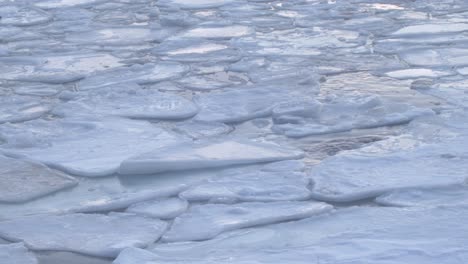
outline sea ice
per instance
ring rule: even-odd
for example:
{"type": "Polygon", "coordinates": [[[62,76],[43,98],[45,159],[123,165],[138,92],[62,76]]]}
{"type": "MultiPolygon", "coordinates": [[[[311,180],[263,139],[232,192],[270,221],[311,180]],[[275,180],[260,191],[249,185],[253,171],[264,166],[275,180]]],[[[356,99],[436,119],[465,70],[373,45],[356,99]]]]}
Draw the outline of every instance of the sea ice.
{"type": "Polygon", "coordinates": [[[159,148],[153,151],[129,158],[121,163],[119,174],[149,174],[170,171],[196,169],[220,167],[235,165],[248,164],[293,159],[299,159],[303,157],[303,153],[295,149],[285,148],[275,144],[224,139],[213,142],[202,141],[190,144],[185,143],[165,148],[159,148]]]}
{"type": "Polygon", "coordinates": [[[359,95],[352,97],[346,97],[326,98],[320,102],[314,101],[302,101],[295,103],[291,103],[280,105],[273,109],[275,125],[272,128],[275,132],[284,134],[289,137],[299,137],[349,131],[353,129],[363,129],[404,124],[409,122],[417,117],[435,114],[431,109],[418,108],[409,104],[392,102],[376,96],[370,95],[359,95]]]}
{"type": "Polygon", "coordinates": [[[0,96],[0,123],[15,122],[21,122],[30,120],[38,118],[47,113],[52,109],[52,104],[46,101],[36,97],[12,95],[6,96],[0,96]]]}
{"type": "Polygon", "coordinates": [[[14,5],[2,5],[0,8],[0,25],[3,26],[11,25],[14,26],[30,26],[44,23],[49,22],[52,18],[52,16],[46,12],[38,8],[25,7],[21,7],[14,5]]]}
{"type": "Polygon", "coordinates": [[[395,36],[418,35],[437,34],[456,33],[466,31],[468,31],[468,23],[447,23],[445,24],[427,24],[413,25],[407,26],[391,34],[395,36]]]}
{"type": "Polygon", "coordinates": [[[116,257],[122,249],[129,247],[145,247],[159,239],[166,228],[167,224],[157,219],[122,213],[112,213],[108,215],[90,214],[44,215],[23,217],[12,220],[0,222],[0,237],[13,241],[22,241],[29,249],[38,250],[68,251],[101,257],[116,257]]]}
{"type": "Polygon", "coordinates": [[[187,71],[187,67],[179,63],[167,62],[159,62],[161,63],[154,64],[134,65],[130,67],[121,67],[92,75],[81,81],[77,84],[80,90],[86,90],[126,83],[136,83],[141,85],[155,83],[177,77],[179,77],[187,71]]]}
{"type": "Polygon", "coordinates": [[[185,213],[175,219],[169,231],[164,234],[162,238],[164,242],[169,242],[210,239],[226,231],[258,225],[262,225],[292,220],[297,220],[309,217],[331,211],[333,207],[325,203],[308,201],[306,202],[283,202],[261,203],[244,203],[232,205],[214,204],[198,205],[194,205],[185,213]]]}
{"type": "Polygon", "coordinates": [[[464,185],[459,185],[442,188],[433,188],[427,189],[421,188],[398,190],[383,195],[376,198],[376,202],[381,205],[390,206],[415,207],[434,207],[443,206],[447,207],[460,206],[465,206],[468,202],[468,186],[464,185]]]}
{"type": "Polygon", "coordinates": [[[260,167],[256,166],[248,169],[234,169],[222,172],[220,175],[200,184],[196,185],[181,193],[179,196],[190,201],[201,201],[221,203],[225,202],[229,203],[242,201],[247,202],[258,201],[262,202],[281,201],[307,200],[310,196],[310,191],[308,188],[310,181],[303,171],[305,166],[301,161],[291,160],[266,164],[260,167]]]}
{"type": "Polygon", "coordinates": [[[27,248],[25,247],[23,243],[15,243],[9,244],[0,245],[0,264],[37,264],[39,263],[37,259],[33,253],[29,252],[27,248]]]}
{"type": "Polygon", "coordinates": [[[233,26],[215,27],[198,27],[187,31],[181,36],[188,38],[196,38],[217,39],[227,39],[240,37],[251,34],[255,31],[249,27],[238,25],[231,25],[233,26]]]}
{"type": "Polygon", "coordinates": [[[146,152],[176,143],[184,142],[179,135],[178,137],[160,128],[156,125],[146,122],[114,118],[108,118],[101,120],[90,117],[86,119],[57,119],[48,121],[42,120],[36,120],[18,124],[6,124],[0,127],[0,136],[5,139],[6,143],[0,146],[0,151],[12,156],[29,158],[73,174],[90,177],[105,176],[116,172],[122,161],[137,154],[146,152]]]}
{"type": "Polygon", "coordinates": [[[73,98],[75,99],[60,104],[54,108],[53,113],[60,116],[70,117],[77,116],[86,116],[103,115],[118,116],[139,119],[184,119],[194,116],[198,111],[198,107],[192,102],[180,96],[168,93],[160,92],[154,89],[143,89],[135,84],[127,83],[125,84],[115,85],[74,93],[73,98]]]}
{"type": "Polygon", "coordinates": [[[189,205],[187,201],[177,198],[169,198],[167,199],[148,201],[134,204],[127,209],[126,212],[143,215],[156,218],[163,219],[172,219],[178,216],[183,213],[187,210],[189,205]]]}
{"type": "Polygon", "coordinates": [[[454,74],[446,71],[438,71],[430,69],[418,68],[414,68],[416,69],[406,69],[387,72],[386,75],[393,78],[401,79],[422,78],[437,78],[452,75],[454,74]]]}
{"type": "Polygon", "coordinates": [[[56,171],[52,170],[41,164],[26,161],[18,160],[6,157],[0,156],[0,202],[5,202],[14,203],[25,202],[52,193],[75,186],[78,182],[74,179],[56,171]]]}
{"type": "Polygon", "coordinates": [[[176,132],[181,133],[194,139],[200,139],[207,138],[224,135],[229,133],[234,130],[232,127],[227,125],[223,123],[215,122],[191,121],[177,123],[173,129],[176,132]]]}
{"type": "Polygon", "coordinates": [[[157,2],[160,4],[169,4],[177,6],[183,9],[201,9],[214,8],[222,6],[228,3],[233,2],[233,0],[195,0],[197,1],[189,0],[164,0],[157,2]]]}
{"type": "MultiPolygon", "coordinates": [[[[312,168],[311,175],[314,184],[312,197],[330,201],[350,201],[374,197],[395,190],[422,187],[428,188],[440,187],[463,183],[468,173],[466,154],[462,146],[466,146],[466,141],[454,140],[442,143],[423,146],[416,146],[410,149],[376,150],[373,145],[357,150],[347,151],[326,159],[316,166],[312,168]]],[[[388,144],[384,141],[391,141],[388,145],[395,149],[399,139],[388,139],[374,144],[388,144]]],[[[402,141],[402,145],[407,144],[402,141]]]]}
{"type": "Polygon", "coordinates": [[[196,120],[222,122],[228,123],[241,122],[260,117],[265,117],[271,115],[271,112],[275,105],[292,100],[293,96],[285,89],[273,88],[249,88],[230,89],[224,89],[223,91],[214,93],[202,94],[195,97],[194,100],[200,107],[200,112],[195,118],[196,120]]]}
{"type": "Polygon", "coordinates": [[[298,221],[229,232],[207,241],[160,244],[147,251],[132,249],[125,249],[114,263],[118,264],[147,263],[167,263],[171,264],[234,263],[250,264],[257,263],[287,263],[300,264],[314,262],[340,264],[381,263],[462,263],[468,256],[468,249],[464,246],[468,241],[466,234],[468,230],[462,223],[468,220],[468,210],[466,206],[443,208],[408,208],[370,207],[361,206],[348,208],[298,221]]]}
{"type": "Polygon", "coordinates": [[[431,67],[436,66],[442,66],[446,67],[455,66],[464,66],[468,65],[468,49],[456,48],[437,48],[432,49],[411,49],[403,51],[400,55],[403,60],[409,64],[415,66],[431,67]]]}
{"type": "Polygon", "coordinates": [[[80,204],[75,207],[68,209],[67,212],[83,213],[98,212],[103,212],[119,210],[125,209],[129,207],[134,204],[138,204],[145,201],[163,198],[177,195],[188,187],[183,184],[178,185],[169,187],[170,188],[159,188],[145,190],[133,191],[127,191],[115,193],[112,193],[107,196],[101,196],[96,199],[84,200],[80,202],[80,204]]]}

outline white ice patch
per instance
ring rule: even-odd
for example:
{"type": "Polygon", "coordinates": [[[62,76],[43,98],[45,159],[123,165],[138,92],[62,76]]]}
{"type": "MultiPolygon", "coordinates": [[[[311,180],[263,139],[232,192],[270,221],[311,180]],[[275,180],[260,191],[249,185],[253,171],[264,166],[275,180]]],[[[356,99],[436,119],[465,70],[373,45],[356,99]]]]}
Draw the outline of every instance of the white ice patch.
{"type": "Polygon", "coordinates": [[[431,109],[418,108],[409,104],[387,101],[377,96],[369,95],[359,95],[352,97],[341,97],[327,98],[318,102],[314,100],[308,101],[302,101],[280,105],[273,109],[274,118],[275,124],[272,128],[275,132],[283,134],[289,137],[302,137],[307,136],[350,131],[354,129],[364,129],[404,124],[418,117],[435,114],[431,109]]]}
{"type": "Polygon", "coordinates": [[[163,0],[158,2],[158,3],[163,4],[169,4],[177,6],[183,9],[200,9],[213,8],[220,7],[228,3],[233,2],[233,0],[163,0]]]}
{"type": "Polygon", "coordinates": [[[292,160],[290,161],[284,161],[267,164],[259,168],[255,167],[251,169],[234,169],[226,171],[208,181],[192,187],[180,194],[181,197],[190,201],[201,201],[221,203],[225,202],[229,203],[242,201],[247,202],[258,201],[262,202],[281,201],[307,200],[310,196],[310,192],[308,186],[310,182],[303,171],[304,164],[299,161],[292,160]]]}
{"type": "Polygon", "coordinates": [[[69,34],[65,39],[66,41],[78,44],[110,45],[115,46],[120,46],[139,45],[149,42],[157,40],[157,35],[148,28],[140,27],[123,27],[121,28],[91,29],[91,31],[81,32],[69,34]]]}
{"type": "Polygon", "coordinates": [[[468,49],[454,48],[441,48],[437,49],[412,49],[406,50],[400,54],[401,58],[405,61],[410,65],[427,67],[436,66],[442,66],[446,67],[453,66],[464,66],[468,65],[468,49]]]}
{"type": "Polygon", "coordinates": [[[161,149],[161,147],[153,151],[129,158],[121,163],[119,174],[149,174],[170,171],[222,167],[226,166],[257,163],[293,159],[299,159],[303,157],[303,152],[289,148],[285,148],[275,144],[269,143],[261,143],[249,141],[244,141],[224,139],[216,142],[208,142],[204,141],[190,144],[181,144],[161,149]]]}
{"type": "Polygon", "coordinates": [[[68,54],[34,57],[9,57],[1,61],[0,68],[2,71],[1,79],[16,81],[39,82],[54,84],[58,84],[76,81],[81,79],[92,73],[123,65],[118,58],[108,54],[93,53],[87,54],[86,53],[80,54],[72,53],[74,54],[68,54]]]}
{"type": "Polygon", "coordinates": [[[40,0],[36,2],[35,1],[35,5],[42,8],[48,8],[46,9],[53,8],[61,8],[79,6],[95,4],[101,2],[106,1],[104,0],[40,0]]]}
{"type": "Polygon", "coordinates": [[[112,213],[108,215],[94,214],[73,214],[57,216],[51,215],[32,216],[19,218],[13,220],[0,222],[0,236],[11,241],[22,241],[30,250],[40,250],[69,251],[89,255],[101,257],[115,257],[124,249],[128,247],[145,247],[159,239],[159,238],[165,230],[167,225],[165,222],[152,218],[143,217],[131,214],[117,213],[112,213]]]}
{"type": "Polygon", "coordinates": [[[199,240],[212,239],[221,233],[231,230],[292,220],[298,220],[331,211],[333,207],[324,203],[307,201],[309,202],[283,202],[261,203],[244,203],[232,205],[215,204],[199,205],[195,205],[190,208],[188,212],[183,214],[175,219],[173,224],[170,229],[162,237],[163,241],[168,242],[199,240]]]}
{"type": "Polygon", "coordinates": [[[28,250],[23,243],[14,243],[12,244],[8,244],[0,245],[0,263],[5,264],[38,264],[38,261],[34,254],[28,251],[28,250]]]}
{"type": "Polygon", "coordinates": [[[167,120],[176,119],[184,119],[194,116],[198,111],[198,107],[191,101],[180,96],[168,93],[163,93],[153,89],[143,89],[135,84],[128,83],[128,84],[115,85],[74,93],[73,100],[59,104],[53,111],[54,114],[65,117],[102,115],[117,116],[139,119],[163,119],[167,120]]]}
{"type": "Polygon", "coordinates": [[[0,151],[16,156],[26,157],[76,175],[92,177],[111,175],[116,172],[122,161],[136,155],[176,143],[180,143],[182,139],[148,122],[111,118],[101,120],[90,118],[86,119],[40,120],[29,121],[21,124],[5,124],[0,129],[0,135],[8,142],[0,147],[0,151]]]}
{"type": "Polygon", "coordinates": [[[52,105],[44,100],[41,100],[40,98],[28,96],[9,95],[5,96],[0,96],[0,123],[13,122],[21,122],[36,119],[47,113],[52,109],[52,105]]]}
{"type": "Polygon", "coordinates": [[[468,222],[468,210],[467,206],[444,208],[410,208],[366,207],[343,208],[332,213],[317,216],[299,221],[230,232],[209,241],[159,244],[149,251],[130,249],[124,250],[115,263],[122,264],[144,263],[199,264],[239,263],[243,264],[262,263],[270,263],[274,264],[291,263],[297,264],[313,262],[338,264],[377,263],[458,263],[468,257],[468,250],[465,246],[468,242],[467,234],[468,226],[459,223],[468,222]]]}
{"type": "Polygon", "coordinates": [[[126,212],[143,215],[156,218],[163,219],[172,219],[178,216],[183,213],[187,210],[189,205],[187,201],[177,198],[170,198],[168,199],[158,200],[152,201],[148,201],[134,204],[127,209],[126,212]]]}
{"type": "MultiPolygon", "coordinates": [[[[326,159],[316,166],[312,168],[311,175],[314,185],[312,192],[314,197],[329,201],[350,201],[374,197],[394,190],[420,187],[423,188],[440,187],[463,183],[468,175],[467,159],[465,147],[466,140],[457,140],[437,145],[419,146],[408,149],[395,149],[399,144],[399,138],[378,142],[374,144],[390,145],[393,150],[377,150],[373,145],[357,150],[347,151],[326,159]]],[[[403,138],[402,147],[406,144],[403,138]]]]}
{"type": "Polygon", "coordinates": [[[464,185],[460,185],[443,188],[417,189],[410,189],[394,191],[376,198],[376,203],[387,206],[416,207],[435,207],[442,206],[446,207],[461,206],[468,204],[468,186],[464,185]]]}
{"type": "Polygon", "coordinates": [[[225,39],[236,38],[251,34],[255,31],[253,29],[246,26],[236,25],[231,26],[217,27],[200,27],[189,30],[182,35],[182,37],[193,38],[219,39],[225,39]]]}
{"type": "Polygon", "coordinates": [[[392,34],[394,36],[419,35],[435,34],[456,33],[466,31],[468,31],[468,23],[448,23],[446,24],[431,24],[411,25],[403,28],[397,31],[392,34]]]}
{"type": "Polygon", "coordinates": [[[393,78],[402,79],[423,78],[437,78],[452,75],[454,74],[446,71],[440,71],[429,69],[420,68],[416,68],[414,69],[406,69],[393,71],[385,73],[388,76],[393,78]]]}
{"type": "Polygon", "coordinates": [[[0,202],[16,203],[25,202],[52,193],[75,186],[78,182],[74,179],[56,171],[52,170],[41,164],[18,160],[0,156],[0,202]]]}
{"type": "Polygon", "coordinates": [[[51,20],[52,16],[46,12],[38,8],[25,7],[21,7],[14,5],[2,5],[0,8],[0,25],[3,26],[7,25],[18,26],[30,26],[45,23],[51,20]]]}
{"type": "Polygon", "coordinates": [[[78,87],[82,90],[86,90],[119,84],[126,83],[148,84],[155,83],[173,78],[179,77],[189,69],[181,64],[169,62],[159,62],[161,63],[154,64],[134,65],[130,67],[122,67],[110,70],[89,76],[78,83],[78,87]]]}

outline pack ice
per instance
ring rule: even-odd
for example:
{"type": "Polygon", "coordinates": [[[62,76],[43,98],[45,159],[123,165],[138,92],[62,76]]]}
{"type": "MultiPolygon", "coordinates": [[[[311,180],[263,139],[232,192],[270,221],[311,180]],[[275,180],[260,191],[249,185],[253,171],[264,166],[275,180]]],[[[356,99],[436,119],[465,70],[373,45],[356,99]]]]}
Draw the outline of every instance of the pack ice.
{"type": "Polygon", "coordinates": [[[468,210],[465,206],[444,208],[417,208],[407,209],[383,207],[352,207],[298,221],[229,232],[207,241],[161,244],[149,250],[127,249],[122,252],[114,263],[125,264],[143,260],[149,263],[246,263],[290,263],[299,264],[318,260],[323,263],[435,263],[458,263],[468,257],[468,251],[464,246],[467,242],[465,225],[459,224],[468,218],[468,210]],[[431,226],[431,232],[427,231],[427,226],[431,226]]]}
{"type": "Polygon", "coordinates": [[[280,202],[262,203],[258,202],[248,203],[243,203],[232,205],[214,204],[198,205],[194,205],[185,213],[175,219],[170,229],[163,235],[162,239],[166,242],[184,241],[193,240],[204,240],[212,238],[223,232],[236,229],[285,221],[302,219],[330,211],[333,207],[325,203],[308,201],[306,202],[280,202]]]}
{"type": "Polygon", "coordinates": [[[44,250],[67,251],[102,257],[116,257],[124,248],[131,247],[145,247],[159,239],[166,228],[166,223],[156,219],[122,213],[112,213],[108,215],[94,214],[78,214],[38,216],[30,216],[7,221],[0,222],[0,237],[13,241],[22,241],[29,249],[36,250],[44,250]]]}
{"type": "Polygon", "coordinates": [[[208,141],[204,141],[185,144],[181,144],[163,149],[159,148],[153,151],[132,157],[122,162],[119,171],[120,174],[147,174],[170,171],[209,168],[265,162],[293,159],[299,159],[303,157],[303,153],[298,150],[290,148],[285,148],[276,144],[270,143],[265,143],[241,140],[225,139],[212,142],[208,141]]]}
{"type": "Polygon", "coordinates": [[[38,120],[25,122],[20,124],[6,124],[0,128],[0,135],[6,140],[6,144],[0,145],[0,151],[12,156],[29,158],[75,175],[91,177],[110,175],[117,171],[121,162],[137,154],[147,152],[161,147],[180,142],[180,138],[151,123],[130,120],[109,118],[103,119],[95,119],[91,118],[83,119],[72,119],[38,120]]]}

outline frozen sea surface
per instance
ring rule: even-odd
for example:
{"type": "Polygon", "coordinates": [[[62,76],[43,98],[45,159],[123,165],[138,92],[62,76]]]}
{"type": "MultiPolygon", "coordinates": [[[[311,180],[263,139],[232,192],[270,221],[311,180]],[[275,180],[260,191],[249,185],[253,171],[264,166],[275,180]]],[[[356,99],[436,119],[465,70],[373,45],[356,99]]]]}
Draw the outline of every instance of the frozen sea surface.
{"type": "Polygon", "coordinates": [[[464,0],[289,0],[30,0],[0,1],[0,264],[183,263],[291,263],[295,264],[316,263],[393,263],[468,264],[466,230],[468,191],[468,2],[464,0]]]}

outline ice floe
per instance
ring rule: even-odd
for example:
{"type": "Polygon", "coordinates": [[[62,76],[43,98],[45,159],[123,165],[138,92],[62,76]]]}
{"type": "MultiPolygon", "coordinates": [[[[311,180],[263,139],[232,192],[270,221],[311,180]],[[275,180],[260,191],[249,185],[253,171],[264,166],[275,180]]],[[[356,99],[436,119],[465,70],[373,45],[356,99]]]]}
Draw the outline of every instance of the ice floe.
{"type": "Polygon", "coordinates": [[[374,95],[364,95],[348,97],[344,100],[339,97],[325,98],[322,102],[312,101],[302,101],[280,105],[273,109],[275,124],[272,129],[276,132],[284,134],[289,137],[302,137],[306,136],[349,131],[353,129],[363,129],[404,124],[418,117],[435,114],[431,109],[418,108],[408,104],[389,101],[374,95]]]}
{"type": "Polygon", "coordinates": [[[167,198],[169,199],[156,200],[143,202],[134,204],[127,209],[126,212],[137,214],[145,215],[151,217],[162,219],[171,219],[176,217],[183,213],[187,210],[189,205],[187,201],[177,198],[167,198]]]}
{"type": "Polygon", "coordinates": [[[135,84],[128,83],[126,84],[114,85],[97,89],[69,94],[74,99],[60,104],[54,108],[53,113],[60,116],[68,117],[88,115],[89,116],[101,115],[118,116],[139,119],[184,119],[194,116],[198,111],[198,107],[192,102],[180,96],[168,93],[163,93],[153,89],[143,89],[135,84]]]}
{"type": "Polygon", "coordinates": [[[163,241],[168,242],[195,240],[204,240],[212,238],[223,232],[236,229],[285,221],[302,219],[327,212],[332,210],[332,206],[324,203],[308,201],[309,202],[283,202],[261,203],[244,203],[232,205],[212,204],[192,206],[189,211],[176,218],[170,229],[162,237],[163,241]]]}
{"type": "Polygon", "coordinates": [[[159,148],[153,151],[129,158],[122,162],[119,172],[121,174],[148,174],[169,171],[197,169],[220,167],[235,165],[248,164],[293,159],[299,159],[303,157],[303,153],[297,149],[285,148],[275,144],[224,139],[216,142],[209,142],[203,141],[190,144],[181,144],[163,149],[159,148]]]}
{"type": "Polygon", "coordinates": [[[49,112],[52,108],[52,104],[46,101],[36,97],[26,96],[10,95],[0,97],[0,123],[13,122],[21,122],[36,119],[49,112]]]}
{"type": "Polygon", "coordinates": [[[122,161],[140,153],[144,153],[165,146],[181,142],[181,137],[168,132],[151,123],[129,120],[108,118],[104,120],[89,118],[88,119],[36,120],[18,124],[6,124],[0,128],[0,136],[6,140],[5,144],[0,146],[0,151],[12,156],[29,158],[70,173],[82,176],[93,177],[111,175],[117,171],[122,161]]]}
{"type": "Polygon", "coordinates": [[[114,257],[118,255],[120,251],[127,247],[145,247],[159,239],[166,228],[166,223],[157,219],[122,213],[112,213],[108,215],[94,214],[77,214],[41,216],[33,216],[18,218],[13,220],[0,222],[0,237],[13,241],[22,241],[29,249],[36,250],[44,250],[69,251],[88,255],[104,257],[114,257]]]}
{"type": "Polygon", "coordinates": [[[160,244],[149,250],[125,249],[114,263],[128,264],[140,261],[150,263],[234,263],[250,264],[255,263],[290,263],[299,264],[317,260],[323,263],[337,263],[344,264],[365,262],[370,263],[458,263],[468,257],[468,251],[463,245],[467,243],[466,233],[467,227],[459,223],[468,219],[468,210],[466,206],[445,208],[417,208],[409,209],[378,207],[352,207],[298,221],[242,230],[238,230],[223,234],[211,240],[199,242],[160,244]],[[430,225],[431,231],[426,230],[430,225]]]}
{"type": "Polygon", "coordinates": [[[21,7],[14,5],[2,5],[0,8],[0,25],[4,26],[8,25],[17,26],[28,26],[40,24],[48,22],[52,19],[52,16],[46,12],[38,8],[25,7],[21,7]]]}
{"type": "Polygon", "coordinates": [[[13,203],[24,202],[36,198],[68,188],[75,186],[78,182],[71,177],[70,177],[56,171],[52,170],[41,164],[9,158],[0,155],[0,202],[8,202],[13,203]]]}
{"type": "Polygon", "coordinates": [[[189,188],[188,190],[182,192],[179,196],[190,201],[199,201],[222,203],[226,203],[254,201],[268,202],[275,201],[282,201],[305,200],[310,198],[310,191],[308,188],[310,181],[304,172],[304,165],[301,161],[291,160],[271,163],[261,166],[253,166],[252,168],[227,170],[215,177],[207,181],[189,188]]]}
{"type": "Polygon", "coordinates": [[[5,264],[9,264],[13,263],[20,264],[37,264],[39,263],[37,259],[34,255],[33,253],[29,252],[27,248],[26,247],[25,248],[23,243],[15,243],[11,244],[8,244],[0,245],[0,263],[5,264]]]}
{"type": "MultiPolygon", "coordinates": [[[[312,169],[311,176],[314,184],[312,197],[332,201],[350,201],[374,197],[395,190],[421,187],[430,188],[448,186],[463,183],[468,172],[468,167],[464,165],[466,161],[466,153],[463,147],[467,141],[454,140],[442,143],[417,146],[407,149],[397,149],[399,139],[391,138],[389,143],[381,141],[375,144],[389,144],[390,148],[376,149],[373,145],[357,150],[347,151],[326,159],[312,169]]],[[[403,139],[401,146],[406,144],[403,139]]]]}

